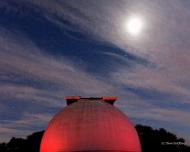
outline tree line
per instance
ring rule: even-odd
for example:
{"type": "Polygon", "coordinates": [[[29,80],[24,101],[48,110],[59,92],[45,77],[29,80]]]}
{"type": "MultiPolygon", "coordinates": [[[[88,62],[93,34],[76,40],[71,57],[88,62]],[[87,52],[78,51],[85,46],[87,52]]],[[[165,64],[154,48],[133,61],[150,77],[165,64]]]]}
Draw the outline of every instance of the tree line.
{"type": "MultiPolygon", "coordinates": [[[[148,126],[140,125],[136,125],[135,127],[139,136],[141,144],[142,150],[142,152],[190,152],[190,146],[186,145],[185,146],[185,141],[183,138],[179,138],[174,134],[170,132],[169,132],[163,128],[157,129],[153,129],[152,127],[148,126]]],[[[25,139],[12,137],[12,138],[9,142],[0,144],[0,152],[39,152],[40,146],[40,144],[44,131],[39,131],[41,132],[36,132],[30,135],[25,139]]]]}

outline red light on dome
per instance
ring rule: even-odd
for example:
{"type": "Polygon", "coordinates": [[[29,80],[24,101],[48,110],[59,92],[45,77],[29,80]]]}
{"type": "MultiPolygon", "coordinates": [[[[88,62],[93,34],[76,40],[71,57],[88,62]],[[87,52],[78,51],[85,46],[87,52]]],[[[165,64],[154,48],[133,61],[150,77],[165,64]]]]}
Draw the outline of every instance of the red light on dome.
{"type": "Polygon", "coordinates": [[[117,99],[117,97],[102,97],[102,99],[103,101],[108,103],[112,105],[114,104],[114,103],[117,99]]]}
{"type": "Polygon", "coordinates": [[[102,97],[103,102],[104,101],[108,101],[112,100],[113,101],[114,100],[115,101],[119,98],[115,97],[102,97]]]}
{"type": "Polygon", "coordinates": [[[80,96],[67,96],[66,95],[65,100],[80,100],[80,96]]]}
{"type": "Polygon", "coordinates": [[[116,97],[85,98],[76,97],[76,96],[74,97],[65,97],[71,105],[64,108],[51,120],[44,134],[42,139],[40,148],[40,152],[103,152],[107,151],[114,152],[141,152],[140,140],[136,131],[133,125],[129,120],[125,114],[115,107],[105,103],[110,103],[116,100],[116,97]],[[71,104],[71,102],[76,102],[75,104],[71,104]]]}

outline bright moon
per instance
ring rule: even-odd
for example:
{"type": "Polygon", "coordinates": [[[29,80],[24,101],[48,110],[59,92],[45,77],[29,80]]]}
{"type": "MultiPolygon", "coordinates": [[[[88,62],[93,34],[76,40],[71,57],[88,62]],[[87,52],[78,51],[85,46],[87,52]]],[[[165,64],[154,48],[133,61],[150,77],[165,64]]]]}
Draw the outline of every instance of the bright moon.
{"type": "Polygon", "coordinates": [[[142,19],[140,17],[134,16],[132,18],[131,16],[128,20],[126,25],[127,31],[131,36],[139,36],[141,33],[144,27],[144,23],[142,19]]]}

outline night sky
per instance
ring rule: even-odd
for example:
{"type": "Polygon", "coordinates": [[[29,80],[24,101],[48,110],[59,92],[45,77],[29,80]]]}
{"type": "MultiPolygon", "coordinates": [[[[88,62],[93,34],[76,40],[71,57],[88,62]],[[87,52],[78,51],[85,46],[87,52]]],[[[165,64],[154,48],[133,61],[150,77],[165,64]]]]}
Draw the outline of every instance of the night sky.
{"type": "Polygon", "coordinates": [[[50,119],[65,106],[64,96],[73,95],[79,95],[85,97],[116,96],[120,99],[116,104],[117,107],[127,114],[134,124],[138,123],[151,126],[155,128],[164,128],[186,139],[187,143],[190,144],[190,49],[190,0],[126,0],[0,0],[0,142],[8,141],[12,136],[19,137],[24,137],[35,131],[39,131],[45,129],[50,119]],[[128,26],[133,19],[137,22],[132,22],[132,29],[128,26]]]}

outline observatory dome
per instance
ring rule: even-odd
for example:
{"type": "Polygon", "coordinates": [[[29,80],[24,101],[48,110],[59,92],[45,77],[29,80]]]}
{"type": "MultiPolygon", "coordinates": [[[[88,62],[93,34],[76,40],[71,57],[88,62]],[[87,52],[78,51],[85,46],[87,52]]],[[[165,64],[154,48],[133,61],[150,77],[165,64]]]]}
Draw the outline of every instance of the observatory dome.
{"type": "Polygon", "coordinates": [[[137,133],[135,129],[127,117],[127,116],[108,102],[103,101],[99,99],[92,99],[88,98],[82,99],[82,98],[70,104],[64,108],[57,114],[54,117],[50,122],[48,127],[45,132],[41,143],[40,152],[83,152],[87,151],[100,152],[110,152],[108,151],[117,152],[141,152],[141,149],[139,139],[137,133]]]}

